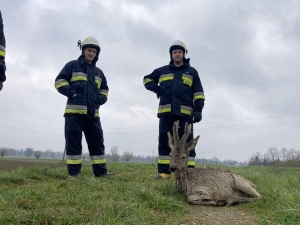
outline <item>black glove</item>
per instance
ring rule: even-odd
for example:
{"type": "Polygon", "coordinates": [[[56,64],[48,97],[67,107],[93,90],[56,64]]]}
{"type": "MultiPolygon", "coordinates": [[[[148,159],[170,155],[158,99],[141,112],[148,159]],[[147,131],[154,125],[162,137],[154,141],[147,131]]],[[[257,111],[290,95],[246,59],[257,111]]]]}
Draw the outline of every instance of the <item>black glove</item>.
{"type": "Polygon", "coordinates": [[[197,123],[201,121],[202,119],[202,112],[197,111],[193,111],[193,116],[192,114],[193,118],[193,123],[197,123]]]}
{"type": "Polygon", "coordinates": [[[5,74],[6,66],[5,68],[5,63],[3,59],[0,59],[0,81],[4,82],[6,78],[5,74]]]}
{"type": "Polygon", "coordinates": [[[98,99],[99,104],[102,105],[105,103],[106,103],[107,99],[107,97],[105,97],[102,95],[103,96],[99,95],[98,95],[97,99],[98,99]]]}

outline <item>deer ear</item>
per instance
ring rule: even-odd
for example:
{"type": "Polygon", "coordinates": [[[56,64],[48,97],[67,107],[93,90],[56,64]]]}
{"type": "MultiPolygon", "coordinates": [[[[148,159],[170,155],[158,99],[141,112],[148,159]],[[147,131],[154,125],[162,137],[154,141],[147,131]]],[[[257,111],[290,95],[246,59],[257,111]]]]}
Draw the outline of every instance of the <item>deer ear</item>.
{"type": "Polygon", "coordinates": [[[169,132],[168,133],[168,140],[169,146],[171,149],[172,151],[174,147],[174,142],[172,134],[169,132]]]}
{"type": "Polygon", "coordinates": [[[195,148],[200,137],[200,135],[198,135],[195,139],[191,140],[187,143],[186,144],[185,146],[188,151],[188,152],[195,148]]]}

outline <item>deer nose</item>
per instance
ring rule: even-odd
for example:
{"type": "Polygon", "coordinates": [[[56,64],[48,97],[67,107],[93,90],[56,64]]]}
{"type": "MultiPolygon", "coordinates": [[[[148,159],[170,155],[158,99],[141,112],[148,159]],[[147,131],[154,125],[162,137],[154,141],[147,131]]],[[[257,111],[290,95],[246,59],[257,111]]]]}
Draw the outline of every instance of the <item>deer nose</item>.
{"type": "Polygon", "coordinates": [[[171,172],[175,172],[176,171],[176,167],[170,167],[171,172]]]}

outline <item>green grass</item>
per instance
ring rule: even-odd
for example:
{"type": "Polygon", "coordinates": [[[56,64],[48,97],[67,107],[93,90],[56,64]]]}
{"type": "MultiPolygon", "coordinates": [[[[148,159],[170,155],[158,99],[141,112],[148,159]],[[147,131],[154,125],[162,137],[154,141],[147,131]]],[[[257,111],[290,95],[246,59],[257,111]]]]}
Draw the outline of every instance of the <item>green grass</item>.
{"type": "Polygon", "coordinates": [[[260,167],[254,167],[232,168],[226,168],[231,171],[239,174],[252,181],[257,187],[260,193],[263,197],[263,199],[250,204],[241,205],[240,207],[248,211],[253,211],[259,218],[262,224],[274,224],[295,225],[300,224],[300,168],[296,168],[260,167]]]}
{"type": "Polygon", "coordinates": [[[66,180],[67,174],[66,168],[59,168],[51,169],[47,167],[39,167],[35,166],[28,169],[19,169],[9,172],[1,172],[0,177],[0,224],[174,224],[188,213],[187,206],[182,195],[175,192],[173,180],[162,181],[154,180],[154,176],[156,173],[156,166],[149,164],[121,163],[112,163],[108,165],[109,170],[117,173],[115,176],[95,179],[92,175],[91,166],[83,166],[80,179],[76,180],[66,180]]]}
{"type": "MultiPolygon", "coordinates": [[[[66,167],[54,168],[35,166],[25,169],[20,168],[9,172],[0,171],[0,224],[107,224],[111,225],[132,224],[184,224],[191,217],[188,206],[183,195],[175,190],[173,178],[169,180],[155,180],[156,170],[156,165],[139,163],[108,163],[108,171],[116,172],[115,176],[95,179],[92,174],[92,169],[88,162],[84,163],[88,165],[83,166],[79,180],[66,180],[67,174],[66,167]]],[[[300,169],[292,168],[248,167],[239,168],[223,167],[250,180],[257,185],[259,192],[263,195],[263,199],[249,204],[235,206],[237,210],[251,212],[263,224],[280,224],[291,225],[300,224],[300,169]]]]}

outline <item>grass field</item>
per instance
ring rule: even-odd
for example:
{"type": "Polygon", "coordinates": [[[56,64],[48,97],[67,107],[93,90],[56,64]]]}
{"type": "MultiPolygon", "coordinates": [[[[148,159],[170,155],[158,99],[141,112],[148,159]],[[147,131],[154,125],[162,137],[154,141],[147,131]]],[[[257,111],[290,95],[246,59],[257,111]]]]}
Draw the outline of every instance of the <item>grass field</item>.
{"type": "MultiPolygon", "coordinates": [[[[57,161],[43,161],[35,160],[23,161],[19,159],[5,158],[0,160],[0,224],[110,224],[114,225],[123,224],[184,224],[190,216],[189,208],[182,194],[176,192],[173,179],[167,180],[155,180],[156,170],[156,165],[137,163],[108,163],[108,171],[116,172],[115,176],[95,179],[92,175],[91,167],[87,161],[83,167],[80,179],[76,180],[66,180],[67,174],[65,166],[57,161]],[[15,170],[3,171],[6,165],[15,164],[19,167],[22,163],[27,165],[15,170]]],[[[300,169],[292,168],[248,167],[238,168],[224,167],[247,178],[257,185],[259,191],[263,196],[262,200],[249,204],[234,206],[239,210],[250,212],[257,216],[261,224],[300,224],[300,169]]]]}

